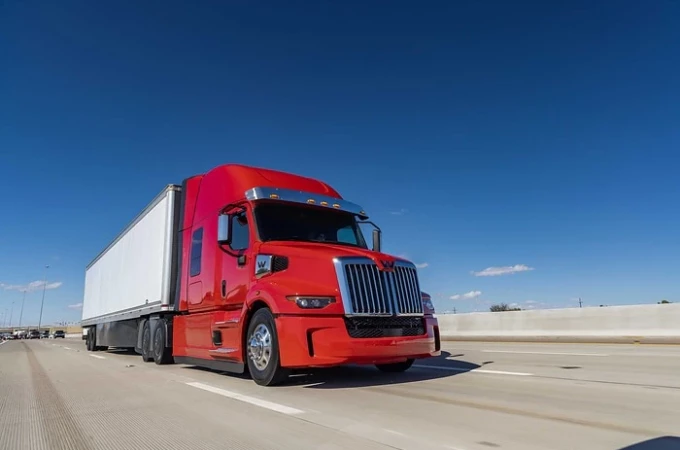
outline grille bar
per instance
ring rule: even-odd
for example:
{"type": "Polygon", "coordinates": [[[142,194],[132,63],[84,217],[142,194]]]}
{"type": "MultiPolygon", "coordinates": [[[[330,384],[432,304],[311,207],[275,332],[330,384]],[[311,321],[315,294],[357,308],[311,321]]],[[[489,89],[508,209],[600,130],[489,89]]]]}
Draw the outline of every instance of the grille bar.
{"type": "Polygon", "coordinates": [[[416,269],[412,264],[397,262],[392,271],[380,271],[374,262],[366,258],[335,259],[336,268],[345,310],[347,315],[384,316],[396,315],[403,316],[418,316],[423,314],[422,299],[416,269]]]}

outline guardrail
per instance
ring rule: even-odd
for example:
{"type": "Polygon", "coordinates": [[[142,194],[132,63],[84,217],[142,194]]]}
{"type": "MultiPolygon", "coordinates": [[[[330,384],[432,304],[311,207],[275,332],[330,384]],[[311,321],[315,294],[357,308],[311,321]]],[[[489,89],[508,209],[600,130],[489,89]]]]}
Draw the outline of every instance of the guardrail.
{"type": "Polygon", "coordinates": [[[469,340],[565,342],[680,343],[680,304],[655,304],[653,305],[636,305],[539,310],[452,314],[441,314],[437,316],[440,324],[440,332],[443,340],[469,340]]]}

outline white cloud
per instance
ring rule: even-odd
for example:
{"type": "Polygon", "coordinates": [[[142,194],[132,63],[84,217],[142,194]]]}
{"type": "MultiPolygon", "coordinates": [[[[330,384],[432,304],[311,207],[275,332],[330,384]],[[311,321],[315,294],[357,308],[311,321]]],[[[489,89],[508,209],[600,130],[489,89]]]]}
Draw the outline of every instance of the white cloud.
{"type": "Polygon", "coordinates": [[[534,270],[534,268],[528,266],[523,264],[518,264],[511,266],[495,266],[489,267],[481,271],[475,272],[473,270],[472,274],[476,276],[497,276],[511,274],[528,271],[534,270]]]}
{"type": "Polygon", "coordinates": [[[482,292],[480,291],[470,291],[463,294],[456,294],[451,296],[450,298],[451,300],[455,300],[466,299],[467,300],[476,298],[480,296],[481,296],[482,292]]]}
{"type": "Polygon", "coordinates": [[[29,283],[25,285],[14,285],[0,284],[0,288],[1,287],[6,290],[14,290],[22,292],[24,291],[31,292],[43,289],[43,286],[48,290],[59,288],[63,284],[61,281],[49,283],[47,285],[45,281],[38,280],[29,283]]]}
{"type": "Polygon", "coordinates": [[[400,216],[405,214],[409,211],[406,209],[402,208],[396,211],[391,211],[390,214],[394,215],[398,215],[400,216]]]}
{"type": "Polygon", "coordinates": [[[81,303],[79,303],[68,305],[68,308],[73,309],[82,309],[83,305],[82,301],[81,303]]]}
{"type": "Polygon", "coordinates": [[[429,263],[425,262],[423,263],[415,264],[416,268],[422,269],[428,267],[429,265],[429,263]]]}

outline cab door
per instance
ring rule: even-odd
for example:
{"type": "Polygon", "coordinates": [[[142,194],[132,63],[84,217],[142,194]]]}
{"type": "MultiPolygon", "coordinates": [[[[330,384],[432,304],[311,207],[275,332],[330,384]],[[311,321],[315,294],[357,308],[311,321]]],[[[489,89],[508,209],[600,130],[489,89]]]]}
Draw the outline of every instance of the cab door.
{"type": "Polygon", "coordinates": [[[240,329],[243,307],[245,303],[253,269],[254,259],[250,250],[252,246],[251,238],[253,234],[251,229],[252,223],[250,209],[240,207],[226,212],[229,216],[230,242],[220,246],[221,264],[218,264],[219,272],[215,275],[220,277],[216,294],[221,312],[215,315],[215,319],[213,325],[214,345],[219,356],[239,360],[241,354],[240,329]]]}

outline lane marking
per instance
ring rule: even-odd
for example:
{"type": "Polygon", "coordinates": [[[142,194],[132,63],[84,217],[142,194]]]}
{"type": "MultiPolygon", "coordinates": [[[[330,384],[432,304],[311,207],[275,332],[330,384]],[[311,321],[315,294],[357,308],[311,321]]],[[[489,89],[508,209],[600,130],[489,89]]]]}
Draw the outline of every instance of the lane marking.
{"type": "Polygon", "coordinates": [[[385,432],[400,436],[406,436],[404,433],[397,431],[386,428],[383,428],[383,432],[384,430],[385,432]]]}
{"type": "Polygon", "coordinates": [[[247,403],[284,414],[291,415],[295,415],[305,413],[302,410],[256,398],[212,386],[198,382],[187,382],[186,384],[190,386],[229,398],[247,403]]]}
{"type": "Polygon", "coordinates": [[[521,372],[501,371],[482,369],[471,369],[451,367],[436,366],[426,365],[413,365],[413,367],[428,369],[447,371],[460,372],[476,373],[493,374],[501,375],[524,376],[534,376],[534,374],[521,372]]]}
{"type": "Polygon", "coordinates": [[[67,350],[71,350],[71,348],[69,347],[62,347],[67,350]]]}
{"type": "Polygon", "coordinates": [[[105,357],[98,355],[90,354],[89,356],[94,358],[101,359],[106,359],[105,357]]]}
{"type": "Polygon", "coordinates": [[[528,351],[520,351],[498,350],[481,350],[481,352],[488,353],[497,353],[520,354],[550,355],[575,356],[584,356],[607,357],[611,354],[597,353],[581,353],[559,352],[550,352],[528,351]]]}

